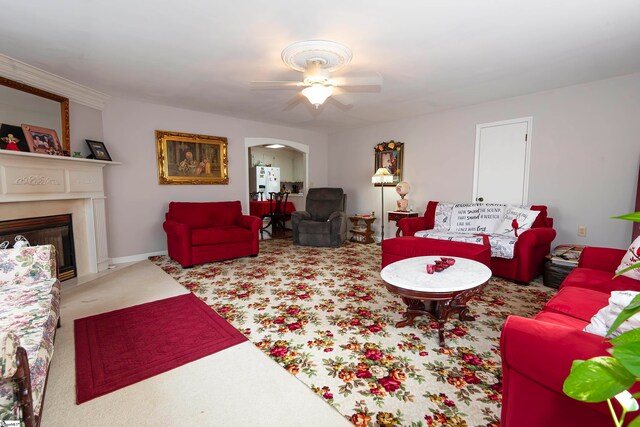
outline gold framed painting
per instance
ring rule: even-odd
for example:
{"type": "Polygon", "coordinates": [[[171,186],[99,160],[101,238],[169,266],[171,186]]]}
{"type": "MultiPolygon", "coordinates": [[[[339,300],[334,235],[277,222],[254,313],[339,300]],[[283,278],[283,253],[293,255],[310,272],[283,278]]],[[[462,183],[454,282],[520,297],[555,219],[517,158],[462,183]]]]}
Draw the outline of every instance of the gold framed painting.
{"type": "Polygon", "coordinates": [[[376,183],[373,185],[378,186],[382,185],[394,187],[403,180],[403,163],[404,143],[391,140],[392,141],[378,143],[374,148],[375,153],[374,168],[374,172],[383,167],[388,169],[393,177],[393,181],[391,182],[382,184],[376,183]]]}
{"type": "Polygon", "coordinates": [[[227,138],[222,137],[156,130],[156,141],[159,185],[202,184],[206,185],[217,184],[225,185],[229,183],[228,173],[227,138]]]}

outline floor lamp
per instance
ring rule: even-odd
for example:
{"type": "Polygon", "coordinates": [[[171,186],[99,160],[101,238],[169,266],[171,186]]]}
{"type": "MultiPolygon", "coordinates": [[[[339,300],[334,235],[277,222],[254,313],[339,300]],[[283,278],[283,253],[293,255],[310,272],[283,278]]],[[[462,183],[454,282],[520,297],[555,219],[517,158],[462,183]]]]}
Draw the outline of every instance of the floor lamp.
{"type": "Polygon", "coordinates": [[[388,183],[393,183],[394,177],[387,168],[379,168],[372,177],[372,183],[380,185],[381,189],[382,208],[381,213],[381,238],[380,245],[384,239],[384,185],[388,183]]]}

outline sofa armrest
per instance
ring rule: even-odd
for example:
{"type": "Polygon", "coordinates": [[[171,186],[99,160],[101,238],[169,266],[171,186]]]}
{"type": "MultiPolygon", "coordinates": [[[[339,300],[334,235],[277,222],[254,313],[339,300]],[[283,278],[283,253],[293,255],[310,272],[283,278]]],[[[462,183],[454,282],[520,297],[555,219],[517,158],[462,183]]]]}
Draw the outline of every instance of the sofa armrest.
{"type": "Polygon", "coordinates": [[[609,342],[602,337],[573,328],[537,320],[512,315],[508,317],[502,330],[500,344],[505,388],[504,392],[508,394],[509,371],[514,370],[530,380],[543,386],[564,397],[563,384],[569,373],[574,360],[585,360],[599,356],[609,356],[607,350],[610,346],[609,342]]]}
{"type": "Polygon", "coordinates": [[[251,230],[252,233],[257,233],[262,226],[262,219],[258,217],[249,215],[242,215],[238,218],[237,225],[239,226],[251,230]]]}
{"type": "Polygon", "coordinates": [[[0,331],[0,378],[4,380],[11,379],[16,373],[18,368],[17,361],[17,351],[20,344],[18,336],[14,333],[10,331],[0,331]]]}
{"type": "Polygon", "coordinates": [[[517,240],[516,245],[536,246],[545,245],[550,245],[555,238],[557,233],[553,228],[543,227],[533,228],[525,231],[519,236],[517,240]]]}
{"type": "Polygon", "coordinates": [[[410,218],[405,218],[401,219],[398,223],[398,227],[402,232],[402,236],[412,236],[418,231],[428,229],[428,221],[426,217],[414,217],[410,218]]]}
{"type": "Polygon", "coordinates": [[[588,246],[583,249],[579,261],[579,267],[595,269],[613,273],[615,272],[627,250],[601,247],[592,247],[588,246]]]}

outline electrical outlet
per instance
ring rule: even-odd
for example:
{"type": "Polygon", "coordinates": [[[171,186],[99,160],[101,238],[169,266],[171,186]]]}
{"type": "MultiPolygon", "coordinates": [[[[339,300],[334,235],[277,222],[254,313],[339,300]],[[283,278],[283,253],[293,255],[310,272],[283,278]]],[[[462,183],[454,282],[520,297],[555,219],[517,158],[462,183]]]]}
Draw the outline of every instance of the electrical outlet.
{"type": "Polygon", "coordinates": [[[587,233],[587,229],[586,226],[582,225],[579,225],[578,227],[577,236],[582,237],[586,237],[587,233]]]}

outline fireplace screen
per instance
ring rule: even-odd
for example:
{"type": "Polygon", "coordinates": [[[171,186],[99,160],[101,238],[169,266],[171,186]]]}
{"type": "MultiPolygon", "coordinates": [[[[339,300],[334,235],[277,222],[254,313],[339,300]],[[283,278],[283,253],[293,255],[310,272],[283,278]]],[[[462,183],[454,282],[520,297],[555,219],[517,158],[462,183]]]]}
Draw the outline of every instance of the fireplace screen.
{"type": "Polygon", "coordinates": [[[76,277],[75,253],[73,242],[72,219],[70,214],[16,220],[0,221],[0,244],[9,248],[28,244],[32,246],[50,244],[54,245],[56,249],[59,277],[61,281],[76,277]]]}

